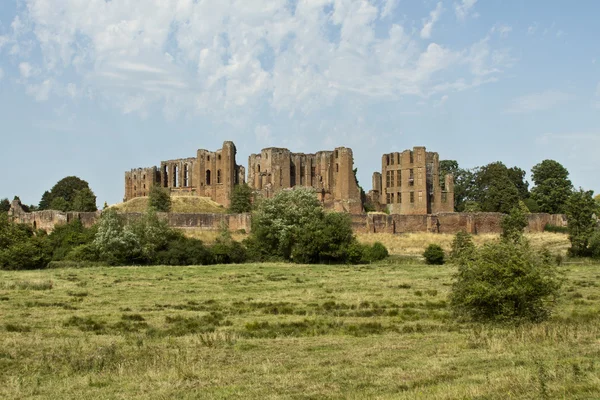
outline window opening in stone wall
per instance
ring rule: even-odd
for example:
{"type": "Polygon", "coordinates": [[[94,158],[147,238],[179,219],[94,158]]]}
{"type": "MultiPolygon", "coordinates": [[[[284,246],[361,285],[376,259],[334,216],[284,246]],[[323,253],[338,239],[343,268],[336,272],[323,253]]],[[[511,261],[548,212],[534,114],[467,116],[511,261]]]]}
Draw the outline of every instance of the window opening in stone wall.
{"type": "Polygon", "coordinates": [[[134,191],[138,190],[137,189],[136,185],[135,187],[134,185],[134,191]]]}
{"type": "Polygon", "coordinates": [[[136,174],[135,176],[134,174],[134,180],[138,179],[137,178],[136,174]]]}
{"type": "Polygon", "coordinates": [[[390,171],[386,171],[386,188],[389,187],[390,187],[390,171]]]}
{"type": "Polygon", "coordinates": [[[386,204],[390,204],[390,193],[386,193],[386,204]]]}
{"type": "Polygon", "coordinates": [[[386,165],[390,165],[390,162],[389,155],[384,156],[386,157],[386,165]]]}
{"type": "Polygon", "coordinates": [[[336,163],[336,172],[339,172],[339,164],[336,163]]]}
{"type": "Polygon", "coordinates": [[[211,185],[211,172],[210,170],[206,170],[206,185],[211,185]]]}
{"type": "Polygon", "coordinates": [[[410,192],[410,203],[414,203],[414,192],[410,192]]]}
{"type": "Polygon", "coordinates": [[[397,203],[401,204],[402,202],[402,197],[401,192],[398,192],[397,195],[397,203]]]}
{"type": "Polygon", "coordinates": [[[396,185],[397,187],[401,187],[402,186],[401,179],[401,170],[397,170],[396,175],[396,185]]]}
{"type": "Polygon", "coordinates": [[[335,158],[338,158],[339,157],[338,150],[336,150],[335,153],[335,158]]]}
{"type": "Polygon", "coordinates": [[[257,172],[260,173],[261,171],[261,169],[260,164],[257,164],[257,172]]]}
{"type": "Polygon", "coordinates": [[[143,188],[146,189],[146,184],[143,184],[143,188]]]}
{"type": "Polygon", "coordinates": [[[188,164],[185,164],[184,167],[184,181],[183,185],[184,187],[188,187],[190,186],[189,175],[189,168],[188,164]]]}
{"type": "Polygon", "coordinates": [[[219,170],[221,169],[217,170],[217,184],[223,183],[221,181],[221,170],[219,170]]]}
{"type": "Polygon", "coordinates": [[[401,157],[400,153],[398,153],[396,154],[397,160],[397,164],[399,165],[401,164],[401,160],[400,162],[401,158],[399,157],[401,157]]]}
{"type": "Polygon", "coordinates": [[[178,168],[177,166],[173,166],[173,187],[178,187],[178,168]]]}
{"type": "Polygon", "coordinates": [[[393,204],[394,202],[394,193],[391,193],[390,196],[390,203],[393,204]]]}
{"type": "Polygon", "coordinates": [[[207,161],[210,161],[210,156],[207,156],[207,161]]]}
{"type": "Polygon", "coordinates": [[[145,180],[146,179],[146,175],[143,175],[143,178],[141,179],[145,180]]]}
{"type": "Polygon", "coordinates": [[[295,165],[292,164],[290,167],[290,186],[293,187],[296,185],[296,170],[295,165]]]}
{"type": "Polygon", "coordinates": [[[414,171],[415,170],[411,169],[409,171],[409,186],[413,186],[414,184],[414,171]]]}
{"type": "Polygon", "coordinates": [[[410,151],[410,162],[411,164],[414,163],[414,158],[413,151],[410,151]]]}
{"type": "Polygon", "coordinates": [[[219,162],[221,160],[221,156],[219,153],[218,158],[219,162]]]}
{"type": "Polygon", "coordinates": [[[391,154],[390,160],[391,165],[394,165],[394,154],[391,154]]]}
{"type": "Polygon", "coordinates": [[[168,187],[168,168],[165,164],[165,166],[163,166],[163,187],[168,187]]]}

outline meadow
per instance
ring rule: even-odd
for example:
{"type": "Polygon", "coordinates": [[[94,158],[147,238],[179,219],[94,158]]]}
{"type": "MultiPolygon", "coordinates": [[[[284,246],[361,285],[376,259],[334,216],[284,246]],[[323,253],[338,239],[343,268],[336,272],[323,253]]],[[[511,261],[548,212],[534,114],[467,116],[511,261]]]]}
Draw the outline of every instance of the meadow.
{"type": "Polygon", "coordinates": [[[13,399],[33,398],[94,399],[124,398],[145,399],[197,398],[302,399],[384,398],[405,399],[514,399],[551,398],[587,399],[600,398],[600,265],[580,261],[560,267],[565,276],[564,294],[551,320],[537,325],[513,326],[490,326],[457,321],[448,309],[447,298],[455,271],[454,266],[431,267],[409,257],[393,257],[381,264],[358,266],[314,266],[283,264],[256,264],[183,267],[107,267],[14,272],[0,271],[0,398],[13,399]]]}

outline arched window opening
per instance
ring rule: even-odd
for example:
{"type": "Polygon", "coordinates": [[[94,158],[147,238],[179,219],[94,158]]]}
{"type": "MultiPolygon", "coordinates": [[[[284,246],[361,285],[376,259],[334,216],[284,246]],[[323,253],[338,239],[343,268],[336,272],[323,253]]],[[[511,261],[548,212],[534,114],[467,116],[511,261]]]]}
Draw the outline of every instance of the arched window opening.
{"type": "Polygon", "coordinates": [[[178,187],[178,168],[177,166],[173,166],[173,187],[178,187]]]}
{"type": "Polygon", "coordinates": [[[221,180],[221,171],[220,168],[217,172],[217,182],[218,184],[222,183],[221,180]]]}
{"type": "Polygon", "coordinates": [[[258,164],[257,167],[257,172],[260,173],[261,169],[260,164],[258,164]]]}
{"type": "Polygon", "coordinates": [[[339,172],[339,164],[336,163],[336,172],[339,172]]]}
{"type": "Polygon", "coordinates": [[[219,162],[221,160],[221,156],[219,153],[218,158],[219,162]]]}
{"type": "Polygon", "coordinates": [[[211,172],[210,170],[206,170],[206,185],[210,185],[211,183],[211,172]]]}
{"type": "Polygon", "coordinates": [[[163,166],[163,187],[168,187],[168,168],[165,164],[165,166],[163,166]]]}

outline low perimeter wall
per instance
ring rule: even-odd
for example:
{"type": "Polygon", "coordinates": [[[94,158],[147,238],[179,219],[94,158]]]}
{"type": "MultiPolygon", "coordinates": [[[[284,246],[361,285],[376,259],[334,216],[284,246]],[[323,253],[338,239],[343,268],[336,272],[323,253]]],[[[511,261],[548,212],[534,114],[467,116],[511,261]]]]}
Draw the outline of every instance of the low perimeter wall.
{"type": "MultiPolygon", "coordinates": [[[[441,213],[433,215],[403,215],[393,214],[389,215],[383,214],[352,215],[353,228],[355,232],[372,233],[404,233],[419,232],[448,233],[453,234],[460,231],[465,231],[472,234],[501,233],[501,221],[505,214],[498,213],[481,213],[441,213]]],[[[527,232],[542,232],[547,224],[563,227],[567,225],[566,215],[554,214],[536,213],[527,215],[528,221],[527,232]]]]}
{"type": "MultiPolygon", "coordinates": [[[[249,213],[243,214],[202,214],[170,213],[157,213],[158,217],[167,221],[168,225],[172,227],[183,228],[193,228],[202,230],[213,231],[219,230],[225,225],[231,232],[242,230],[250,233],[251,221],[251,216],[249,213]]],[[[26,224],[38,229],[42,229],[49,232],[54,230],[55,226],[65,224],[75,220],[80,220],[85,227],[90,227],[100,219],[102,212],[64,212],[49,210],[26,213],[16,213],[12,215],[13,222],[26,224]]],[[[119,213],[124,217],[126,221],[134,221],[142,217],[143,213],[119,213]]]]}
{"type": "MultiPolygon", "coordinates": [[[[501,221],[504,215],[500,213],[441,213],[435,215],[361,214],[351,214],[352,225],[355,232],[366,233],[414,233],[418,232],[447,233],[453,234],[461,230],[472,234],[495,233],[501,233],[501,221]]],[[[251,232],[251,213],[242,214],[158,213],[159,218],[166,220],[171,227],[182,228],[191,228],[210,231],[220,230],[225,225],[231,232],[243,230],[251,232]]],[[[29,213],[21,212],[11,214],[13,221],[19,223],[27,224],[37,229],[52,231],[55,226],[65,224],[78,219],[88,228],[98,221],[103,212],[64,212],[47,210],[29,213]]],[[[528,222],[527,232],[542,232],[546,224],[564,227],[567,223],[566,216],[561,214],[554,215],[550,214],[527,214],[528,222]]],[[[133,221],[142,217],[142,213],[121,213],[127,221],[133,221]]]]}

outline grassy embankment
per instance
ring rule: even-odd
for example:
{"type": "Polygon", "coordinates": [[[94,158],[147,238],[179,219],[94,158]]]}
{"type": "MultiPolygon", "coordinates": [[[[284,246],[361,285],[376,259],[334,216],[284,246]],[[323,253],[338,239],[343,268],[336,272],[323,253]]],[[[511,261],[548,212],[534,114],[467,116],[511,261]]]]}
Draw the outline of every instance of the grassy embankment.
{"type": "MultiPolygon", "coordinates": [[[[186,196],[171,196],[172,204],[171,212],[176,213],[225,213],[227,210],[221,205],[213,201],[209,197],[186,196]]],[[[138,197],[122,203],[110,206],[121,212],[145,212],[148,207],[148,197],[138,197]]]]}
{"type": "Polygon", "coordinates": [[[509,327],[458,323],[447,309],[447,298],[455,269],[450,266],[434,267],[391,260],[384,264],[369,266],[306,266],[282,264],[253,264],[232,266],[62,269],[27,272],[0,272],[0,398],[14,399],[31,398],[134,398],[143,399],[198,398],[313,399],[332,398],[455,399],[558,398],[581,399],[600,398],[600,264],[568,264],[561,267],[566,277],[565,292],[552,320],[535,326],[509,327]]]}

